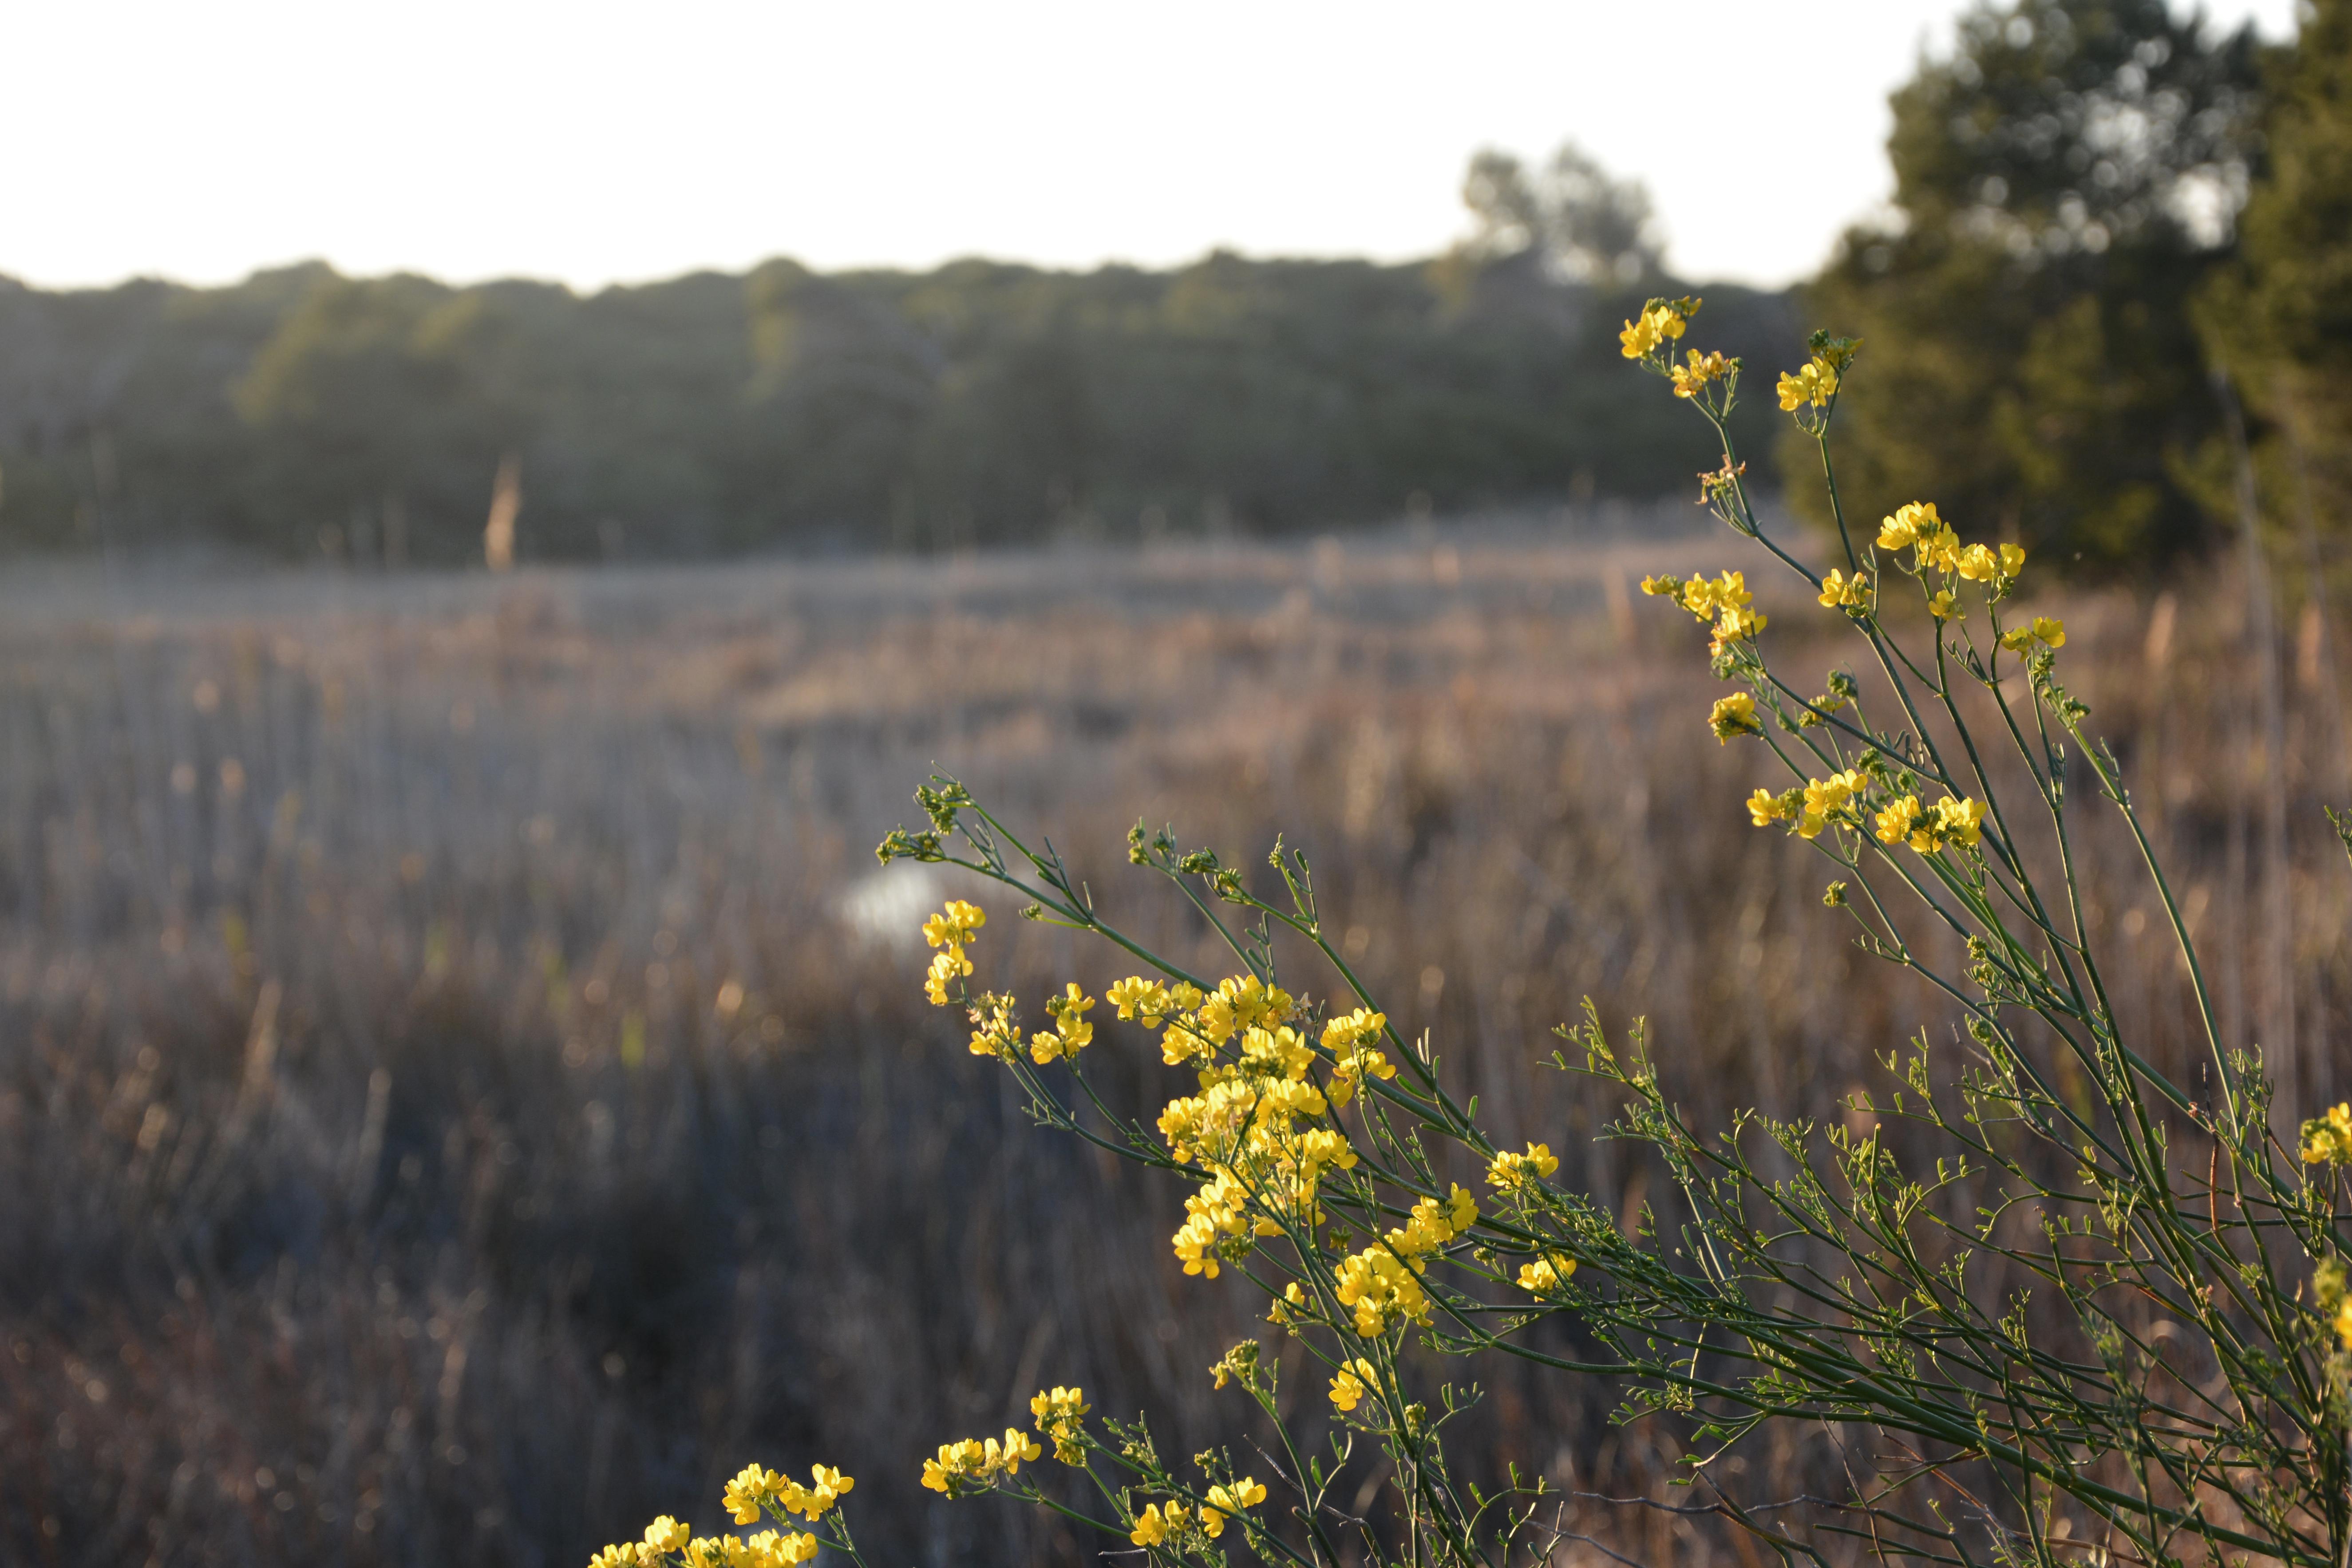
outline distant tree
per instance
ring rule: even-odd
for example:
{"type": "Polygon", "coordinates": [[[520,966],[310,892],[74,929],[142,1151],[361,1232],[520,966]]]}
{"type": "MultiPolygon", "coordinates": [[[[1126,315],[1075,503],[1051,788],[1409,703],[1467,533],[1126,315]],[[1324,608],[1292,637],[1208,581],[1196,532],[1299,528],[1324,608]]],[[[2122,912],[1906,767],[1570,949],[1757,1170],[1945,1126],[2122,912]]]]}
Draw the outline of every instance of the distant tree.
{"type": "Polygon", "coordinates": [[[1571,142],[1563,142],[1545,165],[1531,174],[1513,154],[1489,149],[1473,155],[1462,195],[1477,226],[1466,247],[1482,260],[1532,253],[1560,279],[1613,288],[1633,288],[1658,270],[1660,254],[1650,196],[1639,180],[1612,178],[1600,163],[1571,142]]]}
{"type": "Polygon", "coordinates": [[[2265,122],[2266,174],[2253,188],[2242,218],[2242,262],[2215,280],[2201,313],[2209,351],[2226,366],[2260,422],[2264,499],[2273,512],[2293,520],[2285,531],[2301,536],[2297,556],[2313,550],[2319,536],[2352,533],[2352,0],[2317,0],[2303,6],[2298,38],[2273,55],[2265,122]]]}
{"type": "Polygon", "coordinates": [[[2160,0],[2026,0],[1978,6],[1958,19],[1957,46],[1893,95],[1894,213],[1852,231],[1805,300],[1816,322],[1866,340],[1864,374],[1875,389],[1841,419],[1841,480],[1854,509],[1870,513],[1915,499],[1935,499],[1948,514],[2094,569],[2147,562],[2179,549],[2199,535],[2203,517],[2180,467],[2213,429],[2217,414],[2189,306],[2201,283],[2232,253],[2236,218],[2254,170],[2261,78],[2251,29],[2217,37],[2160,0]]]}

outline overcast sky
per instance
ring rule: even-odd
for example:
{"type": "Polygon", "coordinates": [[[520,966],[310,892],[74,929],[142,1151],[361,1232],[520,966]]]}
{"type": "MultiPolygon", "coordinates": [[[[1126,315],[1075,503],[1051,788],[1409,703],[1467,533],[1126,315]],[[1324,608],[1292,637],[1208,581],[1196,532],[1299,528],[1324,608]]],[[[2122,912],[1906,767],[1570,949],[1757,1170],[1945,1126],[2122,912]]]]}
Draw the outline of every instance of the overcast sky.
{"type": "MultiPolygon", "coordinates": [[[[1587,0],[1133,5],[1100,0],[857,5],[681,0],[633,4],[339,0],[143,4],[12,2],[0,130],[11,173],[0,197],[0,271],[44,285],[110,283],[141,273],[211,283],[310,256],[359,274],[413,268],[457,281],[520,274],[592,287],[790,255],[819,267],[929,264],[972,253],[1062,266],[1179,262],[1222,245],[1256,255],[1426,256],[1463,231],[1459,175],[1474,150],[1494,144],[1536,159],[1568,137],[1652,188],[1677,270],[1693,279],[1780,283],[1814,268],[1843,226],[1885,196],[1885,96],[1948,31],[1955,0],[1587,0]]],[[[2210,14],[2286,35],[2294,0],[2217,0],[2210,14]]]]}

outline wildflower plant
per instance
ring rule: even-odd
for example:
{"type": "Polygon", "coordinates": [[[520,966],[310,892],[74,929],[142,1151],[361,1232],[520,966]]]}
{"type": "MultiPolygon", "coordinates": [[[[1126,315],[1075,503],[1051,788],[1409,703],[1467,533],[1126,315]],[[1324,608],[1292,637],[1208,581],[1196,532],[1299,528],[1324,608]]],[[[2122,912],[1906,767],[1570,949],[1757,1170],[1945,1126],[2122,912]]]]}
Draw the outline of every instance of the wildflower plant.
{"type": "Polygon", "coordinates": [[[1854,665],[1810,690],[1768,657],[1768,620],[1741,571],[1643,583],[1696,618],[1727,695],[1693,721],[1764,764],[1744,810],[1830,861],[1822,919],[1851,920],[1864,952],[1914,973],[1963,1024],[1956,1051],[1919,1036],[1881,1058],[1890,1083],[1819,1122],[1743,1112],[1715,1132],[1685,1121],[1637,1020],[1612,1033],[1589,1002],[1551,1059],[1622,1102],[1604,1136],[1643,1148],[1669,1176],[1679,1215],[1644,1209],[1633,1225],[1562,1183],[1548,1144],[1500,1144],[1449,1082],[1437,1040],[1405,1037],[1328,934],[1307,855],[1276,841],[1264,888],[1213,853],[1138,824],[1127,857],[1205,920],[1230,962],[1199,973],[1108,921],[1050,842],[1033,847],[951,777],[919,788],[925,824],[889,834],[878,855],[958,866],[1026,900],[1025,917],[1101,940],[1126,973],[1066,984],[1037,1008],[974,984],[983,913],[960,900],[927,922],[929,1001],[965,1015],[971,1052],[1000,1060],[1043,1123],[1189,1186],[1171,1252],[1201,1289],[1237,1275],[1303,1353],[1324,1422],[1301,1421],[1264,1345],[1244,1340],[1209,1371],[1256,1406],[1256,1461],[1161,1456],[1145,1420],[1095,1419],[1078,1389],[1040,1391],[1030,1428],[948,1442],[921,1469],[934,1491],[1018,1497],[1091,1525],[1152,1563],[1543,1562],[1567,1537],[1559,1499],[1515,1472],[1482,1490],[1446,1446],[1476,1388],[1431,1370],[1500,1357],[1622,1385],[1621,1418],[1680,1422],[1697,1504],[1786,1562],[1864,1555],[1950,1564],[2261,1561],[2341,1568],[2352,1550],[2347,1445],[2352,1382],[2352,1268],[2346,1240],[2352,1108],[2339,1107],[2283,1138],[2260,1054],[2222,1037],[2190,936],[2113,755],[2061,677],[2063,625],[2015,608],[2027,561],[2015,544],[1968,539],[1927,500],[1902,505],[1868,531],[1847,521],[1829,440],[1863,345],[1818,332],[1778,401],[1818,446],[1837,539],[1821,571],[1763,527],[1727,428],[1740,361],[1679,347],[1699,302],[1652,300],[1620,342],[1713,425],[1723,445],[1701,503],[1785,574],[1854,646],[1854,665]],[[2086,794],[2120,819],[2179,945],[2208,1049],[2199,1088],[2179,1084],[2135,1049],[2107,989],[2077,876],[2077,817],[2086,794]],[[1769,1426],[1795,1421],[1827,1431],[1851,1485],[1843,1497],[1770,1500],[1733,1495],[1721,1463],[1769,1426]],[[1087,1054],[1156,1047],[1178,1088],[1150,1123],[1098,1093],[1087,1054]],[[1353,1502],[1367,1466],[1384,1475],[1384,1512],[1360,1516],[1353,1502]]]}
{"type": "MultiPolygon", "coordinates": [[[[1281,1510],[1247,1514],[1246,1544],[1267,1562],[1339,1562],[1348,1531],[1375,1559],[1465,1564],[1541,1559],[1560,1539],[1542,1486],[1513,1479],[1491,1495],[1459,1480],[1444,1433],[1473,1395],[1453,1382],[1416,1388],[1407,1347],[1623,1380],[1626,1419],[1664,1413],[1687,1421],[1706,1506],[1786,1560],[1842,1549],[1943,1563],[2260,1560],[2340,1568],[2352,1546],[2346,1452],[2352,1316],[2343,1173],[2352,1160],[2352,1109],[2339,1107],[2283,1141],[2260,1055],[2222,1037],[2190,936],[2113,755],[2061,675],[2062,622],[2015,610],[2026,558],[2015,543],[1968,540],[1927,500],[1900,506],[1870,532],[1848,523],[1829,440],[1862,344],[1817,332],[1807,363],[1778,381],[1779,403],[1816,442],[1838,538],[1825,571],[1765,531],[1727,428],[1741,362],[1677,347],[1699,302],[1652,300],[1621,342],[1714,425],[1723,450],[1701,501],[1841,622],[1871,683],[1839,670],[1812,693],[1774,664],[1745,574],[1643,581],[1704,625],[1713,672],[1732,689],[1704,718],[1719,742],[1756,743],[1769,775],[1745,802],[1753,825],[1794,835],[1832,863],[1823,902],[1867,953],[1916,973],[1965,1023],[1952,1065],[1924,1033],[1883,1058],[1890,1089],[1853,1101],[1873,1130],[1743,1113],[1718,1134],[1685,1123],[1637,1021],[1613,1037],[1589,1004],[1553,1060],[1622,1097],[1610,1136],[1647,1146],[1673,1177],[1681,1223],[1646,1212],[1629,1235],[1591,1196],[1558,1186],[1549,1148],[1499,1146],[1447,1083],[1435,1041],[1403,1038],[1326,931],[1307,855],[1276,843],[1264,895],[1234,866],[1138,825],[1128,858],[1169,883],[1222,937],[1232,973],[1197,975],[1107,922],[1051,845],[1033,849],[950,777],[918,791],[929,826],[891,834],[879,855],[959,865],[1029,899],[1028,917],[1100,938],[1141,967],[1104,990],[1117,1017],[1195,1079],[1148,1127],[1096,1094],[1069,1026],[1085,993],[1071,984],[1024,1055],[1014,999],[938,977],[972,1023],[971,1050],[1003,1060],[1042,1122],[1195,1184],[1171,1245],[1188,1276],[1241,1275],[1328,1376],[1329,1447],[1294,1449],[1256,1344],[1239,1345],[1214,1370],[1250,1392],[1282,1446],[1281,1510]],[[2108,993],[2077,882],[2076,818],[2086,792],[2120,817],[2179,946],[2209,1049],[2205,1090],[2192,1093],[2136,1053],[2108,993]],[[1852,1494],[1802,1510],[1717,1489],[1716,1462],[1772,1422],[1817,1422],[1837,1436],[1852,1494]],[[1348,1516],[1329,1489],[1364,1442],[1393,1467],[1386,1523],[1348,1516]],[[1529,1330],[1553,1314],[1571,1318],[1598,1352],[1570,1361],[1529,1330]],[[1957,938],[1960,966],[1935,962],[1928,929],[1957,938]],[[1287,988],[1301,961],[1322,994],[1287,988]]],[[[1096,1522],[1165,1561],[1207,1561],[1233,1481],[1212,1455],[1191,1478],[1162,1463],[1140,1422],[1086,1435],[1072,1415],[1053,1434],[1110,1507],[1096,1522]]],[[[973,1488],[1054,1500],[983,1456],[973,1488]]]]}

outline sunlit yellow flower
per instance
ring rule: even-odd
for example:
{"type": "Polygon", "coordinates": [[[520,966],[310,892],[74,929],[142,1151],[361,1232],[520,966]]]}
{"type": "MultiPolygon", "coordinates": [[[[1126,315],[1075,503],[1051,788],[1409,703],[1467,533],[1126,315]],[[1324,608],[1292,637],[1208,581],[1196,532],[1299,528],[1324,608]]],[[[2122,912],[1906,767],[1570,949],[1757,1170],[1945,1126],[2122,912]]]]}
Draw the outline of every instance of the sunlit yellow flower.
{"type": "Polygon", "coordinates": [[[1948,798],[1937,804],[1937,831],[1938,842],[1952,842],[1972,848],[1980,842],[1980,825],[1987,811],[1984,804],[1972,798],[1964,797],[1956,799],[1948,798]]]}
{"type": "Polygon", "coordinates": [[[761,1517],[762,1500],[783,1485],[783,1477],[755,1463],[748,1466],[727,1484],[722,1500],[724,1505],[737,1524],[755,1523],[761,1517]]]}
{"type": "Polygon", "coordinates": [[[1850,577],[1833,568],[1823,580],[1817,601],[1825,607],[1843,608],[1867,607],[1871,597],[1871,586],[1868,577],[1858,572],[1850,577]]]}
{"type": "Polygon", "coordinates": [[[1993,551],[1980,543],[1968,545],[1958,551],[1955,559],[1956,569],[1962,577],[1971,581],[1990,582],[2000,574],[2000,562],[1993,551]]]}
{"type": "Polygon", "coordinates": [[[646,1530],[643,1545],[656,1554],[665,1554],[681,1550],[692,1537],[690,1528],[665,1514],[656,1518],[646,1530]]]}
{"type": "Polygon", "coordinates": [[[2066,640],[2066,632],[2063,620],[2053,617],[2035,616],[2032,622],[2033,637],[2053,649],[2063,647],[2066,640]]]}
{"type": "Polygon", "coordinates": [[[1764,826],[1792,815],[1789,800],[1759,786],[1751,795],[1747,803],[1755,826],[1764,826]]]}
{"type": "Polygon", "coordinates": [[[1558,1169],[1559,1162],[1546,1144],[1530,1142],[1523,1154],[1503,1150],[1495,1154],[1486,1175],[1490,1184],[1499,1189],[1514,1189],[1550,1175],[1558,1169]]]}
{"type": "Polygon", "coordinates": [[[1358,1358],[1340,1367],[1330,1381],[1329,1400],[1340,1412],[1351,1412],[1365,1396],[1370,1385],[1377,1382],[1377,1371],[1368,1360],[1358,1358]]]}
{"type": "Polygon", "coordinates": [[[1561,1257],[1545,1257],[1522,1266],[1518,1273],[1517,1283],[1521,1289],[1536,1294],[1556,1292],[1577,1269],[1576,1260],[1561,1257]]]}
{"type": "Polygon", "coordinates": [[[1187,1510],[1179,1503],[1171,1500],[1164,1504],[1150,1504],[1137,1518],[1137,1527],[1130,1536],[1131,1542],[1140,1545],[1155,1545],[1164,1543],[1173,1535],[1181,1533],[1187,1517],[1187,1510]]]}
{"type": "Polygon", "coordinates": [[[1687,365],[1673,367],[1670,373],[1675,396],[1693,398],[1708,384],[1729,374],[1732,363],[1719,353],[1710,352],[1703,356],[1697,350],[1692,350],[1687,353],[1687,365]]]}
{"type": "Polygon", "coordinates": [[[1877,540],[1878,548],[1888,551],[1898,551],[1913,546],[1924,533],[1939,533],[1944,527],[1934,502],[1914,501],[1904,505],[1884,519],[1877,540]]]}
{"type": "Polygon", "coordinates": [[[1999,574],[2001,577],[2012,579],[2019,575],[2026,559],[2026,552],[2021,546],[2010,542],[2003,542],[1998,548],[1998,559],[1999,574]]]}
{"type": "Polygon", "coordinates": [[[592,1557],[588,1568],[637,1568],[643,1560],[640,1544],[636,1542],[626,1542],[614,1545],[608,1545],[592,1557]]]}
{"type": "Polygon", "coordinates": [[[968,944],[973,933],[986,922],[985,911],[966,900],[955,900],[949,902],[942,912],[929,917],[923,922],[922,932],[931,947],[959,947],[968,944]]]}
{"type": "Polygon", "coordinates": [[[1171,994],[1163,984],[1137,976],[1118,981],[1106,991],[1105,997],[1117,1010],[1117,1016],[1123,1021],[1139,1021],[1148,1029],[1159,1028],[1164,1017],[1175,1010],[1171,994]]]}
{"type": "Polygon", "coordinates": [[[1801,406],[1824,407],[1838,390],[1838,371],[1822,356],[1816,356],[1795,373],[1781,375],[1777,385],[1780,403],[1782,411],[1794,411],[1801,406]]]}
{"type": "Polygon", "coordinates": [[[1959,605],[1954,593],[1949,589],[1937,590],[1932,596],[1928,605],[1931,615],[1939,620],[1954,620],[1965,618],[1965,613],[1959,605]]]}
{"type": "Polygon", "coordinates": [[[1891,845],[1902,842],[1910,836],[1913,825],[1924,813],[1916,795],[1906,795],[1892,802],[1875,815],[1876,836],[1881,842],[1891,845]]]}
{"type": "Polygon", "coordinates": [[[1763,733],[1763,727],[1756,717],[1754,698],[1747,692],[1737,692],[1715,701],[1708,716],[1708,728],[1721,744],[1737,735],[1763,733]]]}
{"type": "Polygon", "coordinates": [[[946,1005],[950,999],[947,988],[955,979],[973,973],[973,966],[961,947],[951,946],[933,956],[927,975],[925,985],[926,994],[933,1005],[946,1005]]]}
{"type": "Polygon", "coordinates": [[[1620,336],[1622,357],[1635,359],[1647,355],[1666,342],[1680,339],[1687,327],[1684,316],[1669,304],[1661,303],[1646,310],[1638,320],[1626,321],[1620,336]]]}
{"type": "Polygon", "coordinates": [[[2302,1126],[2302,1159],[2308,1163],[2341,1164],[2352,1162],[2352,1104],[2339,1103],[2320,1117],[2305,1121],[2302,1126]]]}

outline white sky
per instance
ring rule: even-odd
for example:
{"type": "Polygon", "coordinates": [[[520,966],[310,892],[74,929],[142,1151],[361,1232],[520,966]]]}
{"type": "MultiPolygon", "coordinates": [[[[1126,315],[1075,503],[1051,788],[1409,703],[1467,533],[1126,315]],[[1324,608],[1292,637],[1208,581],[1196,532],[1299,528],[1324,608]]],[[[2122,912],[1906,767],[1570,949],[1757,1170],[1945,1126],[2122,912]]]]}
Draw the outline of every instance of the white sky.
{"type": "MultiPolygon", "coordinates": [[[[972,253],[1064,266],[1183,261],[1220,244],[1257,255],[1426,256],[1464,230],[1458,180],[1472,151],[1492,143],[1538,159],[1566,136],[1652,187],[1677,270],[1695,279],[1782,283],[1816,267],[1840,227],[1885,196],[1885,93],[1909,75],[1922,40],[1946,38],[1958,0],[1454,0],[1445,5],[1370,0],[1200,0],[1148,6],[1108,0],[808,5],[746,0],[532,0],[214,1],[0,0],[9,55],[0,121],[11,173],[0,200],[0,271],[42,285],[100,284],[143,273],[211,283],[311,256],[359,275],[409,268],[457,280],[523,274],[591,287],[790,255],[817,266],[929,264],[972,253]]],[[[2212,16],[2289,33],[2294,0],[2213,0],[2212,16]]]]}

